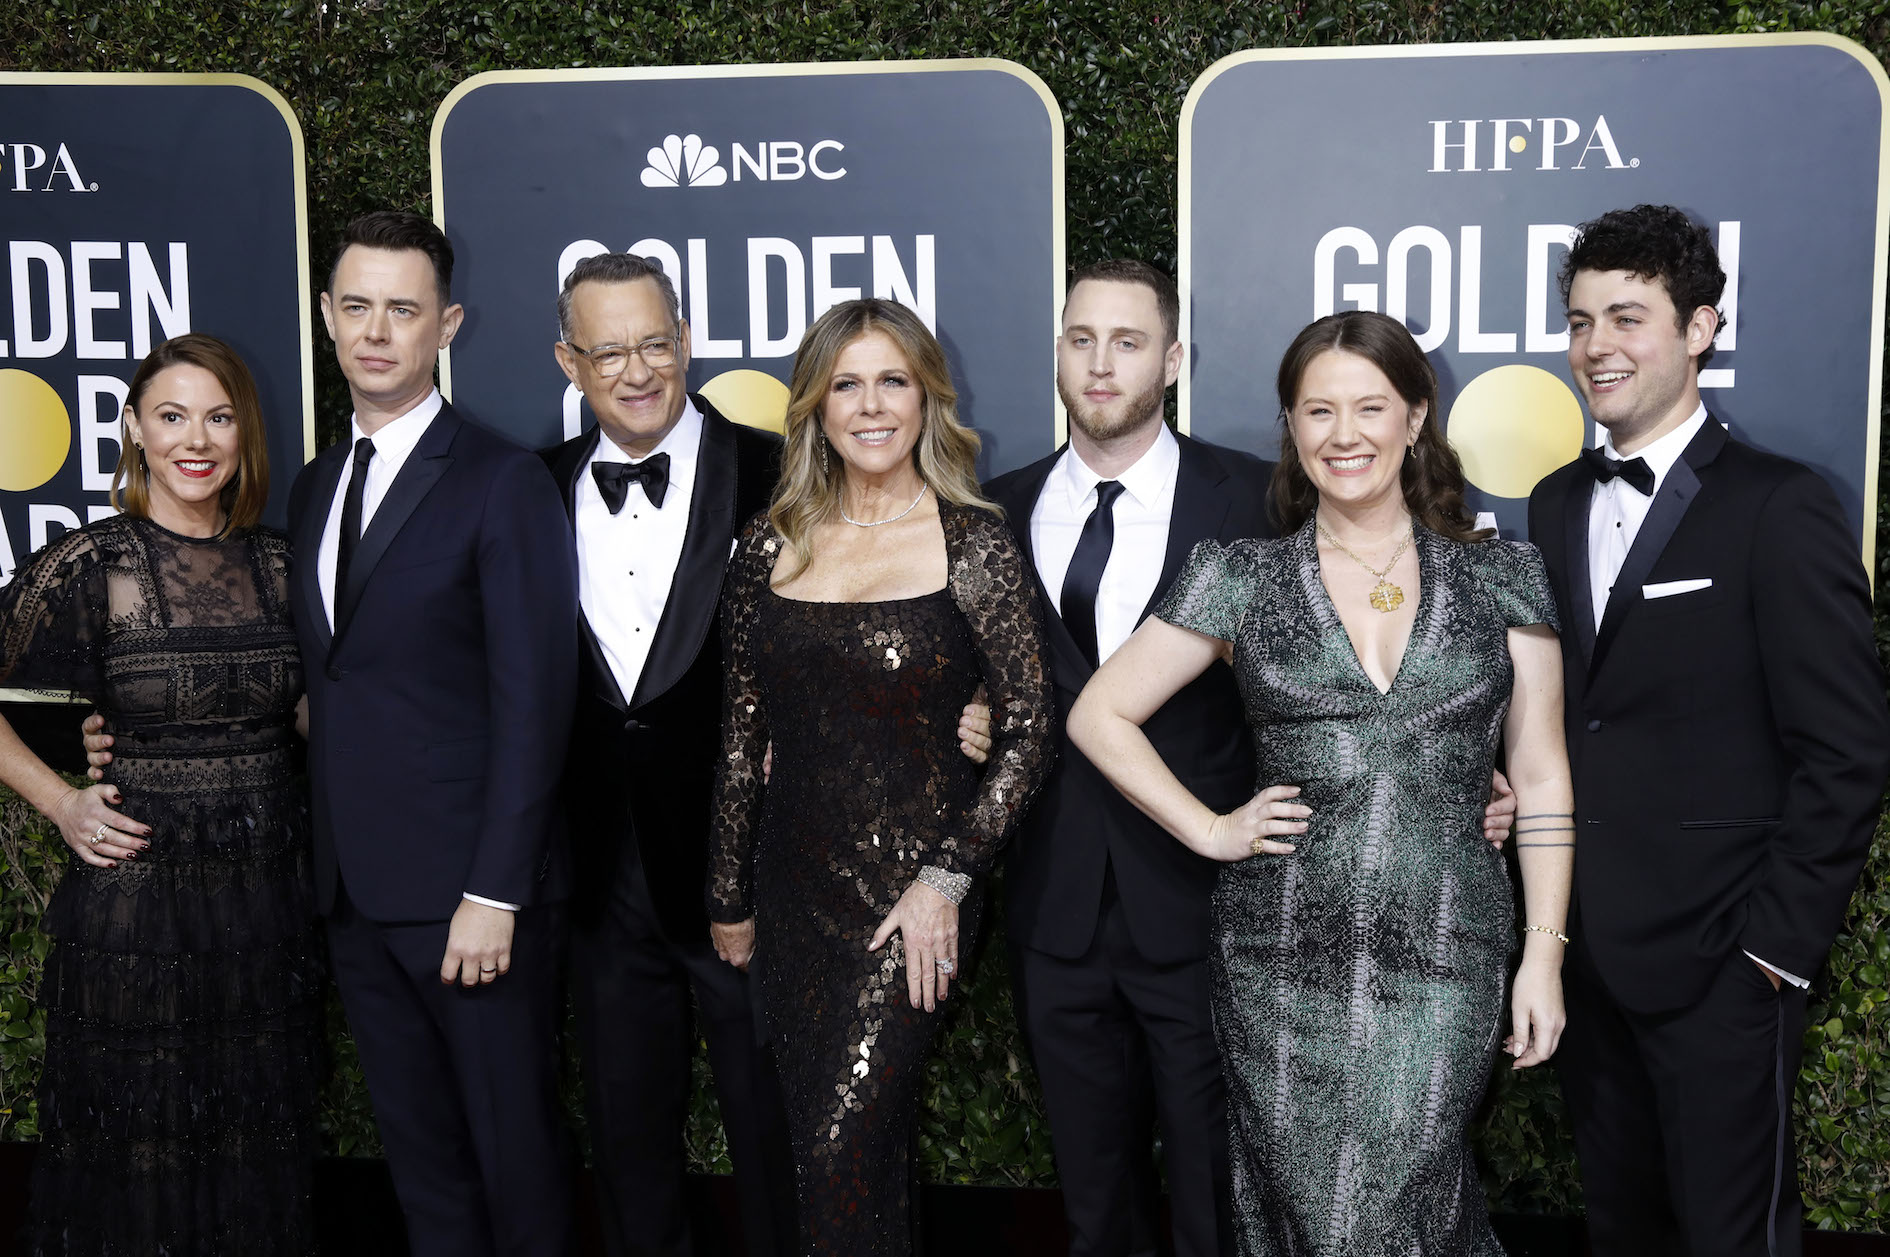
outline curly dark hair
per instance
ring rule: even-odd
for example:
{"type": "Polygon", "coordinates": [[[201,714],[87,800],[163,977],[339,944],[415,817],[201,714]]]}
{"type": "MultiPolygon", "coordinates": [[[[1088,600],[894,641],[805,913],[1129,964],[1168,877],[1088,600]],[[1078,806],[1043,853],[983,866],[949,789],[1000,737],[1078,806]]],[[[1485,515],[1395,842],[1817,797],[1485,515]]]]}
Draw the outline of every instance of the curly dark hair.
{"type": "MultiPolygon", "coordinates": [[[[1678,328],[1683,332],[1694,311],[1703,306],[1713,308],[1718,326],[1725,324],[1719,304],[1727,280],[1708,229],[1674,206],[1641,204],[1629,209],[1613,210],[1579,226],[1558,278],[1565,306],[1577,271],[1627,272],[1645,281],[1660,280],[1675,305],[1678,328]]],[[[1704,368],[1715,352],[1711,341],[1696,360],[1696,368],[1704,368]]]]}
{"type": "Polygon", "coordinates": [[[1426,417],[1400,471],[1400,486],[1407,507],[1416,520],[1440,536],[1463,542],[1486,540],[1491,531],[1477,528],[1465,497],[1466,482],[1459,457],[1445,438],[1438,408],[1438,388],[1434,369],[1403,323],[1382,313],[1352,309],[1324,317],[1303,328],[1285,353],[1278,374],[1281,432],[1280,455],[1270,486],[1271,509],[1284,534],[1295,531],[1315,512],[1318,494],[1301,463],[1289,425],[1306,369],[1321,354],[1336,349],[1364,358],[1382,371],[1408,407],[1424,406],[1426,417]]]}

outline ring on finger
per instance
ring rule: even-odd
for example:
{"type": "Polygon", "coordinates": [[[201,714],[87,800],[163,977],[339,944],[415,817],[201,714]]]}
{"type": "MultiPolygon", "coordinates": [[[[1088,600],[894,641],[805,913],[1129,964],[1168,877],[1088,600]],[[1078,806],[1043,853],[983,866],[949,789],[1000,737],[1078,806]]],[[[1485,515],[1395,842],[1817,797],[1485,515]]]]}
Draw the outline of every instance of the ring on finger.
{"type": "Polygon", "coordinates": [[[100,824],[93,835],[89,839],[90,843],[95,846],[105,838],[107,834],[107,825],[100,824]]]}
{"type": "Polygon", "coordinates": [[[949,958],[941,958],[936,961],[935,967],[940,975],[950,977],[955,973],[955,961],[949,958]]]}

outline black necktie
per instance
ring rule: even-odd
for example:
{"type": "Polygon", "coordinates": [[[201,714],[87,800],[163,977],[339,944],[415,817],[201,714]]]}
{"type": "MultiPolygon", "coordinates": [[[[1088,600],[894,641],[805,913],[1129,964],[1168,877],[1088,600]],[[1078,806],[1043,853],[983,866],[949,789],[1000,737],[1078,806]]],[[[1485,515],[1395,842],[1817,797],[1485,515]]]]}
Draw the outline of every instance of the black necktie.
{"type": "Polygon", "coordinates": [[[600,493],[612,516],[620,512],[627,498],[628,487],[631,482],[640,482],[651,504],[660,508],[665,498],[669,481],[670,456],[666,453],[660,453],[637,463],[609,462],[593,462],[591,469],[600,493]]]}
{"type": "Polygon", "coordinates": [[[1656,484],[1656,476],[1644,459],[1638,456],[1627,460],[1619,460],[1611,457],[1598,448],[1584,448],[1580,454],[1600,482],[1605,483],[1619,478],[1645,496],[1652,497],[1656,484]]]}
{"type": "Polygon", "coordinates": [[[351,561],[362,532],[363,503],[368,467],[375,454],[375,448],[370,438],[364,437],[357,441],[354,448],[352,473],[345,493],[339,529],[334,599],[334,610],[337,626],[348,582],[351,561]]]}
{"type": "Polygon", "coordinates": [[[1083,525],[1060,593],[1059,608],[1062,620],[1093,667],[1099,663],[1095,609],[1100,583],[1112,549],[1114,530],[1112,507],[1124,488],[1118,481],[1104,480],[1096,485],[1097,503],[1083,525]]]}

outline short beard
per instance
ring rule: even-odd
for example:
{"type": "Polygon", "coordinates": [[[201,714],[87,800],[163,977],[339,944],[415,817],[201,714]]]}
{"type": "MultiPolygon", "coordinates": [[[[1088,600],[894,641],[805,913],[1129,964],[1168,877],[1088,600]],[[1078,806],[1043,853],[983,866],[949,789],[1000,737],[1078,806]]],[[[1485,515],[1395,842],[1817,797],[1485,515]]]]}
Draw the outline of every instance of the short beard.
{"type": "Polygon", "coordinates": [[[1128,397],[1119,422],[1105,426],[1093,412],[1093,407],[1080,394],[1073,396],[1059,377],[1057,383],[1057,390],[1071,422],[1093,441],[1103,443],[1119,438],[1153,420],[1161,421],[1166,384],[1159,380],[1139,394],[1128,397]]]}

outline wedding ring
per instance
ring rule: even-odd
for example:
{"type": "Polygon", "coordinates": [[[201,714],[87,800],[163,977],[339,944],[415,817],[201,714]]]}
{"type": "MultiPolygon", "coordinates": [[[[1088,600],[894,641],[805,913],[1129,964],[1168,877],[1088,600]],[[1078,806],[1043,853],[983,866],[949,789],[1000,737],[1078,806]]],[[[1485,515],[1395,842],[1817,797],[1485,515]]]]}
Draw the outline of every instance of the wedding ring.
{"type": "Polygon", "coordinates": [[[1251,854],[1255,856],[1265,854],[1263,844],[1267,840],[1262,836],[1257,836],[1252,839],[1251,846],[1251,854]]]}
{"type": "Polygon", "coordinates": [[[497,966],[488,967],[482,966],[479,971],[482,973],[497,973],[497,966]]]}
{"type": "Polygon", "coordinates": [[[90,836],[90,843],[95,846],[106,837],[107,829],[106,825],[100,823],[94,835],[90,836]]]}
{"type": "Polygon", "coordinates": [[[936,968],[939,973],[945,976],[951,976],[955,971],[955,963],[952,959],[945,958],[936,961],[936,968]]]}

